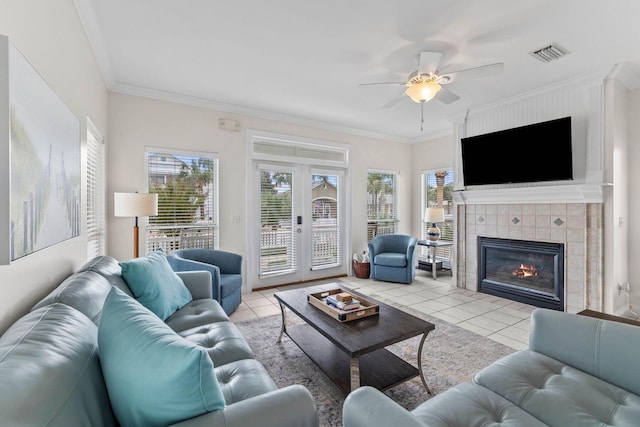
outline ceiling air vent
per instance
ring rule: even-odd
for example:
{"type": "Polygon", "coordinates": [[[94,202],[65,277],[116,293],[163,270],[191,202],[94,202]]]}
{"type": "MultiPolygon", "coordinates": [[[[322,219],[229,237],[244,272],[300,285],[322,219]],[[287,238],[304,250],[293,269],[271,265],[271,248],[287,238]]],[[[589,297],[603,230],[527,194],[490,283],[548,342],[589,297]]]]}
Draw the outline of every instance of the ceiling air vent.
{"type": "Polygon", "coordinates": [[[564,56],[569,53],[567,51],[556,44],[552,44],[545,47],[534,51],[530,53],[539,60],[546,63],[560,58],[564,56]]]}

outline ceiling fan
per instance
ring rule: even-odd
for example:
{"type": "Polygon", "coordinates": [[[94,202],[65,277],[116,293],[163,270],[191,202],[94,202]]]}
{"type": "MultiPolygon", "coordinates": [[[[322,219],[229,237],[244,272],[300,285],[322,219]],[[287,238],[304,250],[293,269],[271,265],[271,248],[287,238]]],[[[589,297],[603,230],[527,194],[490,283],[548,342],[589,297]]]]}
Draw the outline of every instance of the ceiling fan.
{"type": "Polygon", "coordinates": [[[504,63],[497,63],[444,73],[439,72],[438,68],[443,52],[422,51],[419,58],[418,69],[409,75],[407,82],[389,82],[367,83],[360,84],[359,87],[378,85],[391,85],[406,86],[406,91],[383,106],[383,108],[391,108],[402,100],[406,95],[413,101],[421,104],[422,113],[421,130],[423,130],[424,114],[424,103],[434,98],[444,103],[449,104],[459,99],[459,96],[442,86],[462,79],[475,78],[497,75],[503,72],[504,63]]]}

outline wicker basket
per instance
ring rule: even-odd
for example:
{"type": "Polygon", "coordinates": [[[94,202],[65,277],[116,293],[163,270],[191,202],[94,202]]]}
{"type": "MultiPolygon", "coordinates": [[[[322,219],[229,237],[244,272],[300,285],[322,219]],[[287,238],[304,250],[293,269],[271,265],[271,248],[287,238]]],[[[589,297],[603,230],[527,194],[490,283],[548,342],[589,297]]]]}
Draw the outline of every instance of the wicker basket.
{"type": "Polygon", "coordinates": [[[370,274],[370,263],[366,262],[358,262],[354,260],[352,262],[354,273],[357,278],[369,278],[370,274]]]}

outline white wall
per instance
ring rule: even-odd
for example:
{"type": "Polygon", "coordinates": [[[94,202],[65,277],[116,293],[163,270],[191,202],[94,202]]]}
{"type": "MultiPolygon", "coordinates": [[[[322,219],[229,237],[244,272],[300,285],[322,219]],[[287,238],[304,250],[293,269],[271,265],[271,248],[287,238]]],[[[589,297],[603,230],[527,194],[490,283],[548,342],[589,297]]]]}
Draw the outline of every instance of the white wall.
{"type": "Polygon", "coordinates": [[[108,172],[108,203],[107,214],[109,230],[109,240],[108,253],[118,259],[129,259],[132,255],[132,218],[113,218],[113,191],[144,191],[146,187],[144,164],[144,147],[149,146],[218,153],[220,170],[220,248],[246,255],[246,196],[247,184],[245,130],[249,129],[335,142],[350,145],[352,197],[350,201],[352,216],[349,247],[350,252],[366,249],[366,195],[367,169],[383,169],[400,171],[398,186],[400,233],[411,233],[412,205],[412,145],[378,140],[317,129],[179,104],[120,94],[110,94],[109,111],[108,172]],[[241,122],[241,132],[231,132],[218,129],[218,118],[230,118],[241,122]],[[240,222],[232,222],[233,215],[240,217],[240,222]]]}
{"type": "Polygon", "coordinates": [[[636,89],[628,93],[627,115],[628,117],[628,137],[629,141],[628,152],[629,184],[628,190],[629,212],[628,216],[629,246],[629,267],[628,276],[630,284],[630,301],[634,306],[635,313],[639,312],[640,302],[640,261],[640,196],[640,167],[637,166],[640,164],[640,119],[640,89],[636,89]]]}
{"type": "Polygon", "coordinates": [[[614,79],[608,79],[605,83],[605,149],[604,168],[605,182],[613,183],[613,187],[605,187],[604,231],[605,279],[603,300],[605,313],[614,313],[626,304],[626,297],[618,293],[618,285],[625,283],[629,280],[628,244],[629,240],[629,171],[628,100],[628,91],[621,83],[614,79]]]}
{"type": "MultiPolygon", "coordinates": [[[[72,111],[80,121],[82,140],[82,175],[86,176],[86,116],[90,116],[100,131],[106,134],[107,120],[107,92],[89,46],[72,0],[0,0],[0,32],[8,37],[72,111]]],[[[86,262],[86,227],[84,219],[81,236],[40,251],[20,259],[8,266],[0,266],[0,334],[19,317],[29,310],[36,301],[47,293],[69,274],[86,262]]],[[[86,182],[82,183],[82,218],[86,218],[86,182]]],[[[7,200],[7,195],[2,195],[2,201],[7,200]]]]}
{"type": "Polygon", "coordinates": [[[453,134],[436,138],[423,142],[417,143],[412,146],[412,179],[413,183],[412,200],[412,210],[415,214],[412,220],[411,234],[421,239],[423,226],[422,217],[422,199],[421,174],[427,171],[439,170],[452,168],[454,164],[454,143],[453,134]]]}

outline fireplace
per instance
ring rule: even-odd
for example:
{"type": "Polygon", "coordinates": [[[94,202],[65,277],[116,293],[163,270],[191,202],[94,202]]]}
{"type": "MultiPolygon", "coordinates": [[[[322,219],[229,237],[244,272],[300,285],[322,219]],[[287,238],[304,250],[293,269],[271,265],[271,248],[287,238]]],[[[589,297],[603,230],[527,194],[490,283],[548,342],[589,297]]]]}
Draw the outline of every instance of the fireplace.
{"type": "Polygon", "coordinates": [[[535,241],[516,240],[478,236],[478,291],[540,307],[564,311],[564,244],[535,241]]]}

